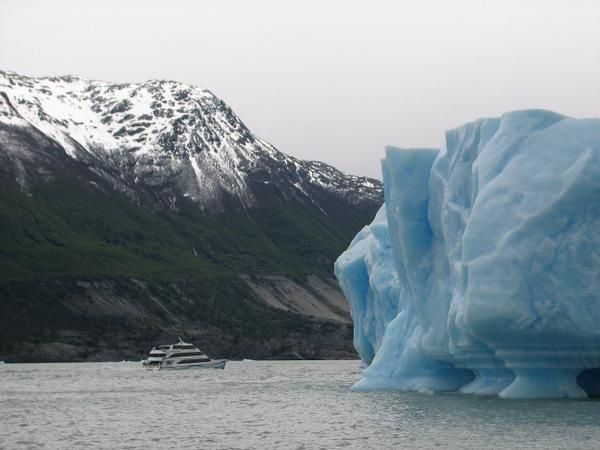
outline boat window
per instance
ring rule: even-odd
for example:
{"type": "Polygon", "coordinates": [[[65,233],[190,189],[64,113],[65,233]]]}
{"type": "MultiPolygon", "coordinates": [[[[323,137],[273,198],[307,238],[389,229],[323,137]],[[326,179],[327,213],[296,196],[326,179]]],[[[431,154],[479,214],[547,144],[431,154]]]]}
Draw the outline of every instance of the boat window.
{"type": "Polygon", "coordinates": [[[195,352],[187,352],[175,353],[170,356],[172,358],[182,357],[193,356],[199,356],[204,357],[206,356],[202,353],[197,351],[195,352]]]}
{"type": "Polygon", "coordinates": [[[180,361],[176,364],[187,364],[203,362],[207,362],[212,361],[208,358],[196,358],[194,359],[188,359],[180,361]]]}

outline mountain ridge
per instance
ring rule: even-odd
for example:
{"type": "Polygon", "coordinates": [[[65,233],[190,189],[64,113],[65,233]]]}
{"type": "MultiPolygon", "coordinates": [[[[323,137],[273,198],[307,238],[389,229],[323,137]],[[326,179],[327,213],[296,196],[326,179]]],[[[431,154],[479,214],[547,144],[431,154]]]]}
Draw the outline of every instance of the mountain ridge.
{"type": "MultiPolygon", "coordinates": [[[[138,185],[153,189],[163,205],[172,208],[176,207],[178,197],[192,198],[203,210],[223,211],[226,196],[237,198],[241,208],[252,207],[257,201],[254,191],[257,183],[270,184],[272,176],[263,169],[280,172],[287,183],[276,187],[286,195],[315,202],[307,190],[324,189],[357,204],[382,197],[381,183],[373,179],[344,174],[328,164],[316,161],[305,161],[286,155],[252,133],[226,104],[208,90],[175,82],[152,81],[132,84],[99,82],[77,77],[55,77],[31,78],[0,71],[0,91],[5,93],[22,118],[59,143],[72,158],[100,166],[107,171],[119,173],[119,178],[111,180],[116,188],[126,192],[138,185]],[[165,186],[174,176],[178,178],[174,186],[165,186]]],[[[0,112],[0,121],[7,115],[0,112]]]]}
{"type": "MultiPolygon", "coordinates": [[[[333,262],[354,235],[373,216],[383,200],[380,181],[347,175],[324,163],[301,161],[282,153],[250,132],[228,106],[203,90],[200,94],[208,106],[183,98],[184,108],[175,103],[152,109],[157,112],[157,121],[142,125],[121,97],[103,96],[102,105],[79,118],[77,105],[62,109],[63,103],[79,101],[77,96],[34,79],[0,72],[0,333],[0,359],[16,361],[76,361],[108,358],[139,358],[154,339],[184,334],[215,356],[261,358],[295,355],[312,358],[353,357],[349,311],[331,271],[333,262]],[[92,128],[99,123],[103,127],[112,122],[110,138],[92,128]],[[195,119],[177,117],[195,109],[195,119]],[[44,109],[49,96],[54,106],[44,109]]],[[[103,83],[104,89],[132,91],[131,85],[103,83]]],[[[61,83],[73,81],[81,86],[80,78],[55,78],[61,83]]],[[[93,85],[85,95],[93,95],[93,85]]]]}

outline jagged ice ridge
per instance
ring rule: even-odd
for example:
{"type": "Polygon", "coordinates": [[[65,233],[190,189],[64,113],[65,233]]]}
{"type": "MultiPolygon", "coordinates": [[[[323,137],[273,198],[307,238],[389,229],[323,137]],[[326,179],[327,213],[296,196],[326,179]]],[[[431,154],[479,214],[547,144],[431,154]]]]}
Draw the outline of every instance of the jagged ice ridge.
{"type": "Polygon", "coordinates": [[[401,149],[388,147],[382,164],[386,201],[372,223],[360,232],[336,262],[335,273],[352,308],[355,345],[364,363],[368,365],[355,389],[396,389],[429,392],[456,390],[467,393],[514,398],[578,398],[600,394],[600,188],[600,119],[572,119],[549,111],[531,110],[506,113],[501,118],[482,119],[447,132],[444,146],[439,149],[401,149]]]}

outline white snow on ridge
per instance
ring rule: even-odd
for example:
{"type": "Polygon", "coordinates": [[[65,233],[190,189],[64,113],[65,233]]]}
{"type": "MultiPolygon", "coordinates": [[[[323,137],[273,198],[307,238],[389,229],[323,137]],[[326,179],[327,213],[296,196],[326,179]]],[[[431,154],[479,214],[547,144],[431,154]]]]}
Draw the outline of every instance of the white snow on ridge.
{"type": "MultiPolygon", "coordinates": [[[[152,151],[158,147],[157,138],[163,132],[176,120],[189,113],[194,104],[189,102],[179,111],[174,110],[177,103],[173,98],[171,89],[155,89],[162,82],[149,82],[137,84],[113,84],[79,78],[49,78],[33,79],[0,72],[0,89],[12,99],[22,115],[34,125],[53,137],[68,148],[70,144],[58,131],[67,134],[83,145],[96,148],[101,146],[109,152],[124,149],[135,149],[142,152],[152,151]],[[154,102],[164,103],[166,116],[161,116],[155,113],[158,109],[154,102]]],[[[204,89],[194,88],[190,90],[191,100],[202,102],[207,100],[214,101],[214,96],[204,89]]],[[[189,88],[173,84],[169,87],[178,91],[189,88]]]]}
{"type": "MultiPolygon", "coordinates": [[[[151,80],[139,83],[123,84],[111,83],[70,76],[60,77],[30,78],[13,73],[0,71],[0,94],[4,92],[21,117],[62,145],[69,156],[75,159],[83,159],[83,152],[106,161],[124,161],[117,169],[133,165],[135,183],[153,174],[152,184],[160,183],[155,177],[175,175],[186,165],[188,173],[194,175],[193,187],[191,178],[179,181],[183,185],[182,190],[194,198],[219,203],[219,188],[239,198],[245,206],[251,206],[254,201],[247,184],[249,172],[263,167],[268,161],[285,168],[299,194],[308,196],[305,183],[343,195],[350,189],[367,198],[380,198],[382,186],[374,180],[346,175],[323,163],[301,161],[280,152],[270,144],[252,134],[226,104],[208,90],[172,81],[151,80]]],[[[11,123],[17,120],[5,114],[0,114],[1,123],[11,123]]]]}

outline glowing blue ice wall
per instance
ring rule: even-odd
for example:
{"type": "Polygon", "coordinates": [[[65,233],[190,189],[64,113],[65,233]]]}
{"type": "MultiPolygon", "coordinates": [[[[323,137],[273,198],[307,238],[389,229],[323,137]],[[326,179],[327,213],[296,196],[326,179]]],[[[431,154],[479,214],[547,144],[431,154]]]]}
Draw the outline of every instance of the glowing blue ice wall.
{"type": "Polygon", "coordinates": [[[600,180],[600,119],[571,119],[547,111],[532,110],[508,113],[499,118],[479,120],[448,132],[442,150],[388,148],[382,164],[385,188],[385,204],[371,225],[364,228],[336,262],[335,273],[351,305],[355,326],[355,345],[365,363],[369,365],[356,389],[402,389],[422,391],[459,390],[463,392],[517,398],[544,397],[583,397],[600,392],[600,180]]]}

